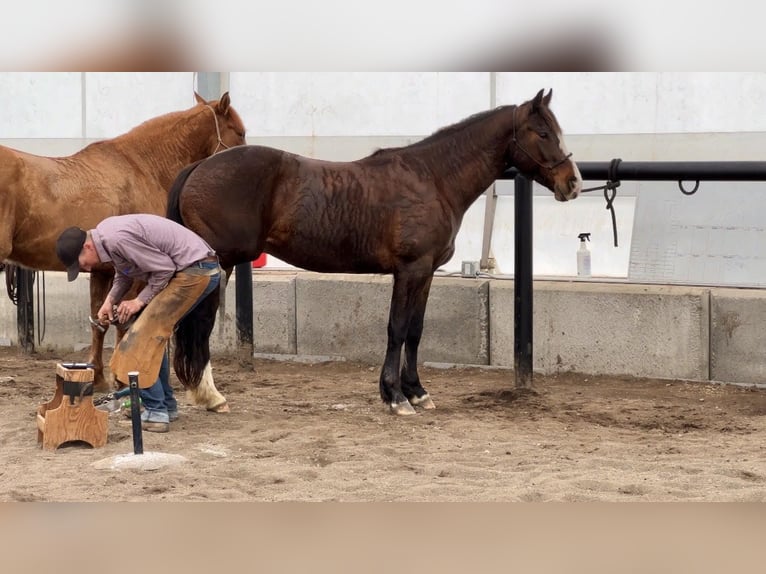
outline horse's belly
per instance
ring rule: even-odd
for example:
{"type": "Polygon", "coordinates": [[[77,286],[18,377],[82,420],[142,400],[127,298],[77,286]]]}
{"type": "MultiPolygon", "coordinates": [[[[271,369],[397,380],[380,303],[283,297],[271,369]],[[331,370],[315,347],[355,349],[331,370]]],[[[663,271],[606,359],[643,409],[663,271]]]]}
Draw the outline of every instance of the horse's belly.
{"type": "Polygon", "coordinates": [[[313,242],[300,245],[293,243],[289,245],[277,245],[269,243],[265,251],[290,264],[307,270],[319,272],[375,273],[386,273],[390,272],[385,263],[366,251],[346,249],[340,246],[313,242]]]}

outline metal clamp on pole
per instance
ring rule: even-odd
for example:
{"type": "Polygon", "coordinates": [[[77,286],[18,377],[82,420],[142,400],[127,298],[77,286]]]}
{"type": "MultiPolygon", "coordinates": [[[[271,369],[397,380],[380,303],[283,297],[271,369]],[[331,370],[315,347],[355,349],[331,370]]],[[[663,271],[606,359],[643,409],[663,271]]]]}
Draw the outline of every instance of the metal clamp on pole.
{"type": "Polygon", "coordinates": [[[131,413],[132,431],[134,450],[135,455],[143,454],[143,447],[140,406],[140,401],[138,381],[139,372],[135,371],[128,372],[131,406],[131,413]]]}

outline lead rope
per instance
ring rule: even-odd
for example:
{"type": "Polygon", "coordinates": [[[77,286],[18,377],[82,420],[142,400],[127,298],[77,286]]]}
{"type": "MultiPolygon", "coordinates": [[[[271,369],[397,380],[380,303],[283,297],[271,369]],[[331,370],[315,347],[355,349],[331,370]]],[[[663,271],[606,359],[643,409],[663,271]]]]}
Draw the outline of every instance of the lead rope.
{"type": "Polygon", "coordinates": [[[7,294],[13,305],[18,305],[18,295],[16,287],[16,279],[15,279],[17,267],[15,265],[6,263],[4,265],[6,286],[7,294]]]}
{"type": "Polygon", "coordinates": [[[613,203],[617,193],[617,189],[621,184],[617,176],[617,172],[622,159],[612,159],[609,166],[607,181],[603,186],[599,186],[583,189],[582,192],[586,192],[598,190],[603,190],[606,203],[606,209],[611,212],[611,216],[613,228],[614,247],[618,247],[618,238],[615,209],[613,203]]]}
{"type": "Polygon", "coordinates": [[[230,146],[228,146],[222,141],[217,115],[214,109],[210,105],[206,105],[207,108],[210,109],[213,114],[214,119],[217,138],[217,145],[212,155],[215,155],[218,151],[221,146],[225,149],[230,149],[230,146]]]}
{"type": "Polygon", "coordinates": [[[45,277],[44,271],[37,271],[35,273],[38,279],[36,282],[37,296],[37,337],[38,345],[42,345],[44,339],[46,328],[46,300],[45,277]],[[42,282],[42,299],[40,295],[40,285],[42,282]],[[41,300],[42,302],[42,313],[41,310],[41,300]]]}
{"type": "MultiPolygon", "coordinates": [[[[34,270],[32,280],[36,284],[37,298],[36,296],[37,318],[37,344],[41,345],[44,339],[46,328],[46,297],[45,276],[44,272],[34,270]],[[41,294],[41,281],[42,283],[42,297],[41,294]]],[[[17,276],[20,270],[16,265],[5,263],[0,268],[5,271],[5,278],[7,294],[13,305],[18,306],[19,300],[19,293],[17,287],[17,276]]]]}

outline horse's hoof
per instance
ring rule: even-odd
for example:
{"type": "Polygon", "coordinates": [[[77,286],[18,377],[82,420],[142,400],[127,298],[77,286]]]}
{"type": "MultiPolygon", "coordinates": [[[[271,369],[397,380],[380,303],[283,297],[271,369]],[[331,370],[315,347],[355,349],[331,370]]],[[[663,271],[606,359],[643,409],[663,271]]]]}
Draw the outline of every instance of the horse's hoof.
{"type": "Polygon", "coordinates": [[[414,406],[418,406],[426,410],[431,410],[436,408],[434,403],[428,393],[427,393],[420,397],[414,397],[410,399],[410,403],[414,406]]]}
{"type": "Polygon", "coordinates": [[[391,403],[390,408],[392,413],[400,416],[404,416],[415,415],[416,411],[409,402],[406,400],[400,403],[391,403]]]}
{"type": "Polygon", "coordinates": [[[228,413],[230,412],[230,408],[227,402],[225,400],[224,402],[217,405],[213,407],[209,407],[206,409],[210,412],[219,413],[228,413]]]}

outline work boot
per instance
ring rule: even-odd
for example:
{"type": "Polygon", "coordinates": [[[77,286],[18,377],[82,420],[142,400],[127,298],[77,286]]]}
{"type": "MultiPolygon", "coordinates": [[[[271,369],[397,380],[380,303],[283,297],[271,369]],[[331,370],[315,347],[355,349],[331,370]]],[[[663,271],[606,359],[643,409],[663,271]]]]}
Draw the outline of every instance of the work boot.
{"type": "Polygon", "coordinates": [[[169,422],[162,422],[142,421],[142,430],[149,432],[164,433],[170,432],[169,431],[170,426],[169,422]]]}
{"type": "Polygon", "coordinates": [[[166,433],[169,431],[170,424],[169,423],[169,413],[166,411],[151,411],[147,409],[141,415],[142,425],[142,429],[149,432],[166,433]]]}

